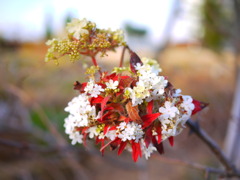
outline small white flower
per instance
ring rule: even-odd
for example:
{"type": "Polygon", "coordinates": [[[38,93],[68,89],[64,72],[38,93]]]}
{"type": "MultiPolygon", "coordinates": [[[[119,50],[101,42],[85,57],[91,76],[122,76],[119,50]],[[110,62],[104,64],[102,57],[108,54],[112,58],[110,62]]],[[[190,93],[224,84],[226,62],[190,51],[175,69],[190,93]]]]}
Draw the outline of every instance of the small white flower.
{"type": "Polygon", "coordinates": [[[144,131],[143,133],[141,125],[138,124],[134,122],[127,123],[123,122],[122,123],[121,122],[117,128],[118,136],[122,141],[132,140],[136,140],[134,141],[137,142],[143,137],[144,131]]]}
{"type": "Polygon", "coordinates": [[[176,89],[173,95],[173,97],[179,97],[180,96],[182,91],[180,90],[182,89],[176,89]]]}
{"type": "Polygon", "coordinates": [[[73,131],[69,136],[69,138],[73,141],[71,142],[73,146],[74,145],[77,143],[80,143],[80,145],[83,141],[83,135],[81,134],[77,131],[73,131]]]}
{"type": "Polygon", "coordinates": [[[103,87],[97,84],[95,84],[94,80],[90,79],[90,80],[87,84],[87,85],[84,89],[85,92],[90,94],[91,97],[98,97],[99,93],[100,95],[102,91],[103,93],[104,89],[102,88],[103,87]]]}
{"type": "Polygon", "coordinates": [[[95,137],[93,136],[98,136],[99,133],[97,131],[97,126],[93,126],[93,127],[88,128],[87,132],[89,133],[89,138],[91,138],[91,139],[95,137]]]}
{"type": "Polygon", "coordinates": [[[151,66],[151,72],[155,73],[156,74],[157,74],[163,70],[161,69],[158,62],[157,61],[157,60],[144,57],[142,59],[141,57],[141,62],[142,60],[143,64],[147,64],[151,66]]]}
{"type": "Polygon", "coordinates": [[[119,83],[118,81],[109,80],[111,81],[107,82],[106,81],[106,85],[108,89],[116,89],[118,87],[119,83]]]}
{"type": "Polygon", "coordinates": [[[99,132],[98,138],[100,139],[104,139],[105,137],[104,133],[102,131],[100,134],[99,132]]]}
{"type": "Polygon", "coordinates": [[[127,127],[127,123],[125,122],[121,122],[118,127],[118,129],[123,130],[127,127]]]}
{"type": "Polygon", "coordinates": [[[153,90],[152,92],[153,96],[159,97],[159,96],[164,94],[165,87],[167,86],[168,81],[162,76],[158,76],[154,79],[153,80],[153,90]]]}
{"type": "Polygon", "coordinates": [[[182,107],[188,112],[192,112],[192,109],[193,111],[195,107],[193,103],[192,102],[193,100],[191,96],[184,95],[182,96],[183,100],[183,104],[182,102],[181,107],[182,107]]]}
{"type": "Polygon", "coordinates": [[[88,34],[89,33],[87,29],[83,29],[87,26],[88,22],[85,18],[81,20],[79,19],[75,19],[75,18],[69,23],[68,23],[66,28],[68,32],[69,33],[73,34],[73,37],[77,39],[80,39],[81,35],[86,34],[88,34]]]}
{"type": "Polygon", "coordinates": [[[140,146],[141,144],[141,149],[143,153],[144,154],[146,159],[148,159],[151,155],[153,152],[157,150],[156,147],[155,148],[151,142],[147,148],[146,145],[143,139],[140,141],[141,142],[140,146]]]}
{"type": "Polygon", "coordinates": [[[159,112],[163,114],[160,116],[160,118],[163,117],[165,118],[163,119],[168,118],[173,118],[177,115],[175,114],[179,114],[179,110],[174,106],[173,105],[170,101],[166,101],[164,105],[165,105],[165,107],[161,107],[159,108],[159,112]]]}
{"type": "Polygon", "coordinates": [[[112,141],[116,139],[117,135],[117,131],[115,130],[111,130],[106,133],[106,137],[110,139],[112,141]]]}

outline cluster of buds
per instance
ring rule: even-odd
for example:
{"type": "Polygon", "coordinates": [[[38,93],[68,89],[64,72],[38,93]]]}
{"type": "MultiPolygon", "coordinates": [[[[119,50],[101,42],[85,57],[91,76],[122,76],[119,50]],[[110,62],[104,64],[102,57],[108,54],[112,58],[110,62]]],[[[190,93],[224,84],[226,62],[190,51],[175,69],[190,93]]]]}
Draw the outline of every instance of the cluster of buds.
{"type": "MultiPolygon", "coordinates": [[[[124,67],[116,67],[110,72],[102,72],[99,66],[94,65],[87,69],[88,81],[83,83],[75,82],[74,89],[79,91],[79,95],[71,100],[65,110],[69,115],[65,120],[64,126],[66,132],[71,140],[73,145],[77,143],[86,145],[87,139],[95,139],[96,143],[100,145],[100,151],[103,153],[108,146],[113,150],[118,149],[119,156],[125,149],[131,151],[133,160],[137,161],[143,154],[147,160],[152,152],[156,151],[163,154],[163,141],[168,139],[171,145],[173,145],[173,137],[179,134],[185,126],[186,121],[194,114],[202,109],[204,105],[190,96],[182,95],[180,89],[175,89],[166,77],[160,75],[162,71],[158,64],[155,60],[147,58],[139,58],[137,54],[132,51],[128,47],[130,54],[130,68],[124,67]]],[[[68,30],[71,34],[71,38],[77,39],[83,43],[84,38],[91,33],[88,28],[82,30],[82,27],[95,27],[95,25],[86,25],[84,20],[77,23],[75,21],[68,25],[68,30]]],[[[82,52],[82,47],[77,50],[82,52]]],[[[95,42],[98,41],[96,37],[95,42]]]]}
{"type": "Polygon", "coordinates": [[[49,40],[46,44],[50,46],[50,47],[45,58],[46,62],[53,60],[58,64],[58,59],[64,56],[68,56],[72,62],[73,61],[80,59],[82,55],[89,56],[93,58],[100,52],[102,56],[106,55],[106,52],[110,50],[115,50],[117,47],[126,45],[124,40],[123,31],[119,30],[113,31],[109,29],[108,30],[102,29],[97,28],[95,23],[88,21],[85,19],[80,20],[78,19],[74,19],[69,23],[67,24],[66,31],[67,35],[62,39],[55,39],[49,40]]]}

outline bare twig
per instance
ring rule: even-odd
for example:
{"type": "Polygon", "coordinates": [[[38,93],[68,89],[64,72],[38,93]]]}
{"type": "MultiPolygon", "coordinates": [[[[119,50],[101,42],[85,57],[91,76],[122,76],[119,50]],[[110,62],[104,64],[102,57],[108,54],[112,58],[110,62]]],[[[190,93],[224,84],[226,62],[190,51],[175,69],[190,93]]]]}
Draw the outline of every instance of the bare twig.
{"type": "Polygon", "coordinates": [[[222,164],[226,169],[228,172],[233,173],[237,173],[237,171],[234,165],[235,164],[232,164],[221,149],[215,141],[211,138],[208,135],[204,130],[197,125],[196,125],[191,119],[187,121],[187,124],[190,129],[207,145],[216,156],[222,164]]]}
{"type": "Polygon", "coordinates": [[[160,156],[156,154],[152,155],[158,160],[165,163],[175,165],[184,166],[190,168],[196,169],[204,172],[209,178],[210,174],[214,174],[218,175],[222,177],[240,177],[240,173],[234,172],[229,172],[225,170],[217,168],[206,166],[197,163],[185,161],[183,160],[170,158],[162,156],[160,156]]]}

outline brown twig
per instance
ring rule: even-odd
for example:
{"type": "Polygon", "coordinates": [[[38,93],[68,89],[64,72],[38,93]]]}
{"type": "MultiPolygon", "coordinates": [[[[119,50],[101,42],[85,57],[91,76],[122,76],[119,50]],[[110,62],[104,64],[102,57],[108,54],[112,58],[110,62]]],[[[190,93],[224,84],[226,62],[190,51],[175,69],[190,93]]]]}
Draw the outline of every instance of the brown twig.
{"type": "Polygon", "coordinates": [[[228,171],[226,172],[232,173],[239,174],[236,169],[234,165],[235,164],[232,164],[221,149],[218,145],[213,139],[209,137],[207,133],[195,123],[191,120],[191,119],[186,122],[188,123],[186,123],[191,130],[207,145],[216,156],[225,168],[228,171]]]}
{"type": "Polygon", "coordinates": [[[218,175],[222,177],[240,177],[240,173],[236,172],[229,172],[225,170],[217,168],[206,166],[196,163],[186,161],[177,159],[170,158],[162,156],[156,155],[155,153],[154,158],[155,158],[160,161],[169,164],[183,166],[190,168],[191,168],[203,171],[209,178],[210,174],[214,174],[218,175]]]}

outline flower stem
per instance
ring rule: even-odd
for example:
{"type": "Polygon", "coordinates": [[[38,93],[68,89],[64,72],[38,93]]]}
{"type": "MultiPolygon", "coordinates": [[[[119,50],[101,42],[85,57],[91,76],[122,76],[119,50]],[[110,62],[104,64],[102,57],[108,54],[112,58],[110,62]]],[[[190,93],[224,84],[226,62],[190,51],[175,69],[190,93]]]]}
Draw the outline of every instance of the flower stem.
{"type": "Polygon", "coordinates": [[[97,62],[94,56],[91,56],[93,64],[95,65],[93,66],[98,66],[97,62]]]}
{"type": "Polygon", "coordinates": [[[122,52],[119,66],[120,67],[124,66],[123,65],[124,55],[125,51],[128,47],[129,46],[124,46],[122,52]]]}
{"type": "MultiPolygon", "coordinates": [[[[94,65],[94,66],[98,67],[98,66],[95,56],[91,56],[92,61],[94,65]]],[[[100,69],[99,70],[100,77],[102,74],[102,73],[100,69]]]]}

